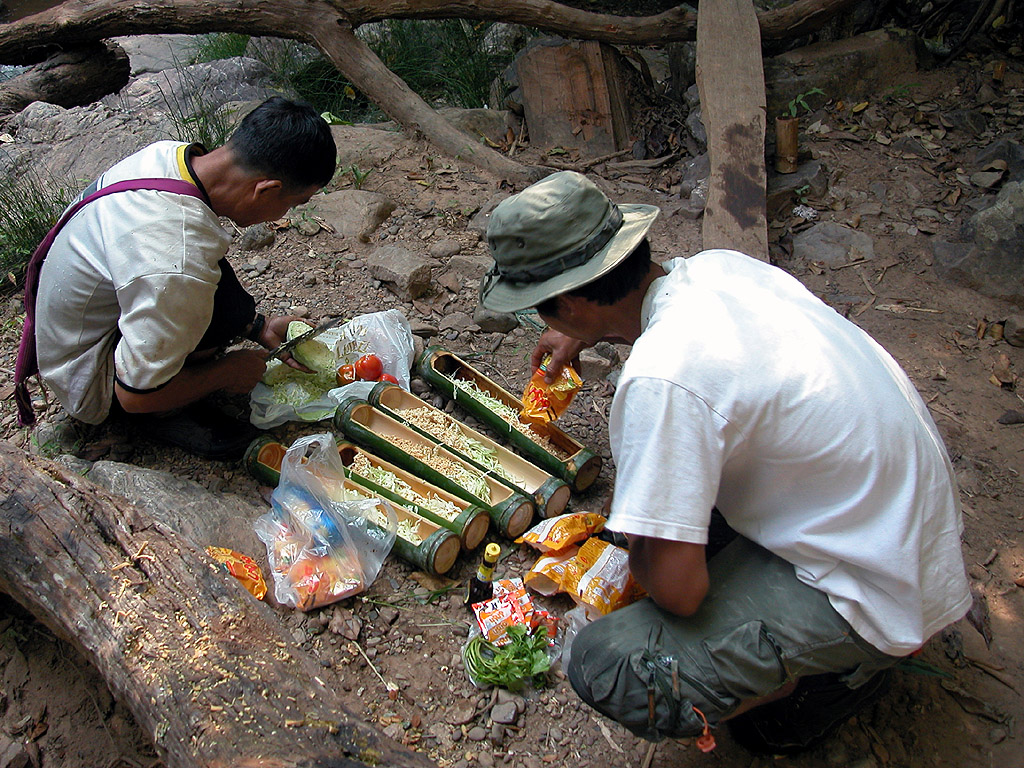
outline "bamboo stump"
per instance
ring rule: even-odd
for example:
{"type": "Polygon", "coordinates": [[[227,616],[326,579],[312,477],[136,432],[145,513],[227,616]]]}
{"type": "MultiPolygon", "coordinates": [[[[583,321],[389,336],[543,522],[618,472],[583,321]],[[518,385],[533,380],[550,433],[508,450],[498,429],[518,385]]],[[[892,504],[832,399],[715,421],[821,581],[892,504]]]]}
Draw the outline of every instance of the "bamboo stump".
{"type": "Polygon", "coordinates": [[[150,734],[168,768],[240,766],[276,768],[305,765],[352,767],[372,764],[417,768],[433,765],[425,756],[409,751],[360,721],[338,694],[316,677],[323,671],[289,640],[272,609],[254,599],[199,548],[141,512],[138,508],[47,461],[0,443],[0,586],[58,634],[76,646],[105,678],[112,692],[130,708],[140,726],[150,734]]]}

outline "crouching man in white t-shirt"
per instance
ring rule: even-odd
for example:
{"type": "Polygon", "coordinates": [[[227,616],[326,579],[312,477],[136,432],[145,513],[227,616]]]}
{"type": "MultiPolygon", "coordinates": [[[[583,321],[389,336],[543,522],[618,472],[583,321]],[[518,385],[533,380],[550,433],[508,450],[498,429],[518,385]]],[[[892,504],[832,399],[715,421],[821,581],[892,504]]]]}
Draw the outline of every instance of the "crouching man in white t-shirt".
{"type": "Polygon", "coordinates": [[[534,352],[534,366],[544,352],[554,352],[553,373],[582,348],[602,340],[633,345],[611,407],[609,432],[617,472],[608,528],[628,538],[630,569],[650,597],[584,627],[574,641],[568,675],[585,702],[647,739],[708,735],[708,726],[728,720],[734,738],[757,752],[797,752],[819,742],[883,689],[887,669],[967,612],[971,601],[960,548],[961,516],[952,469],[938,432],[912,383],[882,347],[779,269],[733,251],[712,250],[658,264],[652,262],[646,234],[658,211],[654,206],[615,205],[582,175],[561,171],[502,202],[492,213],[486,235],[495,264],[481,283],[481,303],[494,311],[515,311],[535,306],[550,328],[534,352]],[[709,528],[719,513],[736,537],[716,554],[707,550],[709,528]]]}
{"type": "Polygon", "coordinates": [[[194,453],[215,458],[238,458],[253,435],[249,425],[220,417],[214,409],[196,405],[215,392],[247,394],[266,372],[266,352],[249,348],[222,353],[233,341],[246,337],[269,350],[283,341],[290,317],[264,318],[238,281],[226,257],[231,238],[219,220],[226,216],[241,227],[280,218],[292,207],[306,202],[332,178],[336,165],[336,147],[329,126],[312,107],[275,96],[248,114],[225,145],[208,152],[200,145],[162,140],[139,151],[105,171],[79,198],[84,199],[120,183],[149,185],[92,198],[60,228],[41,267],[35,301],[35,344],[40,374],[71,417],[91,425],[104,421],[112,411],[136,415],[164,414],[144,420],[144,435],[176,444],[194,453]]]}

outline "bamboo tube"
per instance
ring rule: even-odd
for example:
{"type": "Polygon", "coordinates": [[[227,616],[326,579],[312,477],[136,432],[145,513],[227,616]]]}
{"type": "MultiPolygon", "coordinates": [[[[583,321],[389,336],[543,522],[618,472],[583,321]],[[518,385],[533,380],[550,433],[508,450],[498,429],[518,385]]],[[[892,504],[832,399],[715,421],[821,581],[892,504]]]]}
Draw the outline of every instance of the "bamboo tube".
{"type": "Polygon", "coordinates": [[[486,436],[478,432],[398,386],[383,382],[373,388],[367,399],[375,407],[429,438],[440,442],[462,458],[495,478],[533,498],[542,518],[560,515],[567,505],[571,495],[570,487],[562,480],[555,477],[486,436]],[[445,444],[441,436],[414,422],[407,413],[425,409],[435,420],[457,430],[466,439],[476,443],[492,453],[500,466],[513,480],[505,477],[474,458],[457,445],[445,444]]]}
{"type": "Polygon", "coordinates": [[[487,510],[500,533],[513,539],[526,530],[532,521],[535,509],[532,499],[484,474],[449,450],[371,406],[367,401],[357,398],[350,398],[339,404],[334,421],[335,427],[354,442],[380,455],[417,476],[487,510]],[[464,487],[453,478],[398,447],[388,438],[405,440],[432,450],[456,470],[463,470],[481,478],[486,487],[486,498],[482,498],[464,487]]]}
{"type": "Polygon", "coordinates": [[[553,424],[527,426],[532,433],[548,441],[553,450],[548,449],[510,424],[484,404],[456,386],[452,378],[472,383],[479,389],[517,412],[522,408],[522,401],[510,393],[452,353],[436,345],[426,349],[417,362],[417,370],[422,378],[449,397],[512,444],[518,452],[535,462],[545,470],[567,482],[574,491],[581,491],[590,486],[600,473],[601,458],[553,424]]]}
{"type": "Polygon", "coordinates": [[[798,169],[798,158],[799,154],[798,139],[798,118],[790,116],[778,116],[775,121],[776,146],[775,171],[784,174],[795,173],[798,169]]]}

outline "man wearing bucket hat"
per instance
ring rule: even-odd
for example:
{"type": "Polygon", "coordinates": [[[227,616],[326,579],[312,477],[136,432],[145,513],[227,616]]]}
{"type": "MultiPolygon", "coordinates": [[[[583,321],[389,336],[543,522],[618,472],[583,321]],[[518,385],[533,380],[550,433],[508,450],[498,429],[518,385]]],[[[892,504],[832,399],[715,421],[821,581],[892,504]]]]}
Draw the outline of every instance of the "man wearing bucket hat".
{"type": "Polygon", "coordinates": [[[532,360],[551,350],[555,371],[583,347],[605,340],[633,345],[619,379],[609,418],[609,437],[617,471],[608,529],[627,535],[631,571],[650,597],[588,624],[574,639],[567,675],[585,702],[647,739],[694,736],[726,720],[735,739],[756,752],[799,752],[821,741],[882,690],[889,669],[967,611],[971,602],[960,549],[961,516],[952,469],[935,425],[908,377],[879,345],[781,270],[736,252],[718,249],[658,264],[651,259],[647,233],[659,210],[649,205],[615,205],[581,174],[561,171],[502,202],[491,215],[486,236],[495,264],[481,284],[481,303],[494,311],[515,311],[534,306],[548,325],[532,360]],[[723,518],[733,539],[717,552],[709,546],[709,531],[723,518]]]}

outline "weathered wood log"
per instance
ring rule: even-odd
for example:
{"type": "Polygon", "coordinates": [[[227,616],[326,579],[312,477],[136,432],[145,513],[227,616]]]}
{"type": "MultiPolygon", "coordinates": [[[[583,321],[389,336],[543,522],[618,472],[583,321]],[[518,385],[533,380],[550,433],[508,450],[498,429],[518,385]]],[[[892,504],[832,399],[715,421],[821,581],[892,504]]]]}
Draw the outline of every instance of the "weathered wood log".
{"type": "Polygon", "coordinates": [[[115,93],[127,84],[130,77],[130,64],[127,54],[114,42],[96,42],[58,53],[23,73],[0,84],[0,115],[18,112],[33,101],[43,101],[67,108],[89,104],[110,93],[115,93]]]}
{"type": "MultiPolygon", "coordinates": [[[[141,4],[131,0],[69,0],[61,5],[0,27],[0,61],[7,63],[35,63],[61,47],[85,44],[109,37],[150,33],[185,33],[234,32],[290,38],[316,45],[359,90],[405,127],[416,129],[449,156],[463,158],[501,178],[520,185],[534,180],[539,174],[482,145],[473,142],[441,119],[376,57],[352,33],[360,25],[389,18],[465,18],[516,23],[584,39],[635,44],[695,39],[696,19],[683,5],[651,17],[623,17],[585,12],[545,0],[282,0],[273,4],[254,0],[236,0],[230,4],[180,0],[141,4]]],[[[791,6],[759,16],[766,37],[806,34],[857,0],[799,0],[791,6]]]]}
{"type": "Polygon", "coordinates": [[[697,83],[700,95],[702,120],[706,131],[710,166],[709,186],[702,230],[703,248],[732,248],[764,261],[768,260],[766,205],[766,173],[764,155],[766,115],[764,78],[758,25],[751,0],[704,0],[699,7],[697,46],[697,83]]]}
{"type": "Polygon", "coordinates": [[[431,761],[386,738],[350,712],[342,698],[317,677],[323,671],[288,639],[271,609],[253,598],[201,550],[125,501],[48,461],[28,455],[0,441],[0,586],[54,631],[78,648],[105,678],[113,694],[129,706],[141,728],[150,735],[169,768],[240,766],[267,768],[386,765],[426,768],[431,761]]]}

